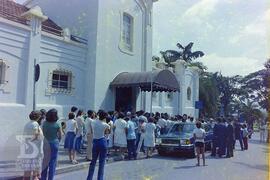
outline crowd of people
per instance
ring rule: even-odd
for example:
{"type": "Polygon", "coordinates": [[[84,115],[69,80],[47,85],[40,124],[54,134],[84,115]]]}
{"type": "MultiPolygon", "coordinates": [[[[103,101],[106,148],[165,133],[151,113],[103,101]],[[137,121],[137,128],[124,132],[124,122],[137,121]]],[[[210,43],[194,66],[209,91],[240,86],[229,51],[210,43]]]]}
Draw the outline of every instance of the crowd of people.
{"type": "Polygon", "coordinates": [[[248,140],[251,136],[253,132],[252,129],[248,129],[246,124],[238,122],[237,120],[233,120],[232,118],[228,118],[227,120],[224,118],[217,118],[217,122],[213,125],[213,141],[212,152],[211,156],[215,156],[218,155],[218,157],[222,157],[222,156],[226,155],[227,158],[233,157],[233,149],[235,149],[235,145],[238,140],[239,143],[242,151],[248,149],[248,140]]]}
{"type": "MultiPolygon", "coordinates": [[[[64,143],[64,148],[68,151],[70,163],[77,164],[76,153],[80,153],[84,143],[87,144],[86,151],[86,160],[91,161],[87,179],[92,180],[97,159],[99,159],[98,179],[103,179],[104,171],[104,167],[108,153],[114,151],[124,158],[127,151],[127,160],[136,160],[139,152],[144,152],[147,158],[151,157],[155,146],[155,138],[161,134],[165,134],[176,122],[186,122],[195,123],[194,118],[190,117],[185,114],[182,116],[178,115],[171,117],[166,113],[148,113],[143,111],[139,111],[135,113],[127,112],[126,113],[113,111],[107,112],[100,110],[97,113],[91,110],[85,112],[76,107],[72,107],[68,115],[68,120],[62,121],[60,125],[58,122],[58,114],[56,109],[51,109],[47,112],[43,110],[31,112],[29,116],[30,120],[25,126],[24,131],[24,135],[28,135],[38,148],[39,155],[33,158],[27,159],[28,165],[23,162],[21,167],[25,170],[24,176],[27,180],[31,175],[36,179],[49,180],[53,179],[56,170],[58,150],[61,139],[64,143]]],[[[200,154],[202,154],[203,162],[205,166],[204,145],[205,132],[201,125],[207,123],[211,124],[213,129],[213,133],[212,156],[220,156],[233,157],[233,151],[236,140],[239,141],[242,150],[248,150],[248,140],[253,132],[248,131],[247,126],[231,119],[217,118],[217,121],[210,120],[206,122],[204,120],[196,121],[196,128],[193,132],[198,161],[197,165],[200,165],[200,154]]]]}

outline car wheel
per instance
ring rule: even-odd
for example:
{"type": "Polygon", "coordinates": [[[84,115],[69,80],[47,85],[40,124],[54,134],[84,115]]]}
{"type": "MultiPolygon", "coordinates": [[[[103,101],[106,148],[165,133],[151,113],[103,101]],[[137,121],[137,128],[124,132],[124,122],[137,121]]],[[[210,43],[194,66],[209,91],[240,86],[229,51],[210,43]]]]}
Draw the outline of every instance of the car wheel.
{"type": "Polygon", "coordinates": [[[158,150],[158,154],[162,156],[165,156],[166,154],[167,153],[163,150],[158,150]]]}

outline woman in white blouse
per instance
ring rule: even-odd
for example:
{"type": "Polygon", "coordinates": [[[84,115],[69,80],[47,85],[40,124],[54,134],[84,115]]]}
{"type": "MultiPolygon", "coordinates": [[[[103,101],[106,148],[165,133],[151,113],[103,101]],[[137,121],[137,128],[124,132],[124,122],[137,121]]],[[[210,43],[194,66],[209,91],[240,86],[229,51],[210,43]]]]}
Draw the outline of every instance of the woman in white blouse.
{"type": "Polygon", "coordinates": [[[127,123],[123,118],[125,117],[123,113],[119,113],[118,119],[115,121],[114,126],[114,146],[120,148],[120,152],[123,157],[124,153],[124,152],[127,146],[127,135],[126,137],[127,131],[127,123]]]}
{"type": "Polygon", "coordinates": [[[144,146],[147,147],[147,154],[146,152],[147,158],[153,155],[152,154],[152,153],[155,146],[155,133],[156,125],[154,123],[154,119],[155,118],[151,117],[148,120],[148,122],[145,126],[144,130],[145,134],[144,141],[144,146]]]}

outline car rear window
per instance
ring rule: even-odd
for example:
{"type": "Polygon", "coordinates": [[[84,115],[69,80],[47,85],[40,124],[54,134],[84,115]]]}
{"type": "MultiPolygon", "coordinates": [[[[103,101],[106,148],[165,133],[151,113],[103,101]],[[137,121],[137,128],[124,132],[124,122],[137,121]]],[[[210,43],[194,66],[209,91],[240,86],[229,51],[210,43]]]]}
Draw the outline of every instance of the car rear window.
{"type": "Polygon", "coordinates": [[[188,133],[192,133],[195,127],[195,124],[176,124],[170,129],[169,133],[177,134],[188,133]]]}

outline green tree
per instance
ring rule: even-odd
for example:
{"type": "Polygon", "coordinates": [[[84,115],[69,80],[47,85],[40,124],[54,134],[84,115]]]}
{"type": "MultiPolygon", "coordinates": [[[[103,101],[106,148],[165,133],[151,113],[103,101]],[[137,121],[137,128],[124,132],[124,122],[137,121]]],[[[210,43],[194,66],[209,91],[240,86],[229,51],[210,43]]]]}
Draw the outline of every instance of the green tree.
{"type": "MultiPolygon", "coordinates": [[[[246,90],[250,93],[248,94],[252,94],[252,100],[256,102],[260,105],[260,107],[268,111],[268,124],[270,124],[270,115],[269,117],[270,111],[270,59],[269,59],[265,62],[264,67],[264,69],[257,71],[246,76],[243,80],[243,88],[248,89],[246,90]]],[[[268,127],[268,133],[267,142],[270,142],[270,127],[268,127]]]]}
{"type": "Polygon", "coordinates": [[[263,114],[259,108],[259,105],[255,102],[251,100],[247,99],[246,102],[239,102],[239,107],[238,111],[239,115],[240,115],[245,119],[247,123],[251,125],[252,124],[255,122],[260,122],[261,119],[262,121],[263,115],[263,114]]]}
{"type": "Polygon", "coordinates": [[[216,74],[218,73],[212,73],[206,72],[202,74],[200,78],[199,95],[199,100],[203,102],[203,109],[200,110],[200,115],[203,116],[212,117],[216,117],[217,113],[219,109],[220,104],[219,97],[219,91],[217,87],[216,74]]]}
{"type": "Polygon", "coordinates": [[[241,85],[240,83],[242,79],[242,77],[238,75],[230,77],[224,76],[220,73],[217,73],[215,78],[216,78],[217,83],[217,87],[219,91],[219,95],[221,106],[220,110],[223,115],[227,116],[233,113],[232,104],[237,97],[243,93],[243,92],[240,87],[241,85]]]}
{"type": "Polygon", "coordinates": [[[270,80],[270,59],[268,59],[264,66],[265,68],[261,70],[257,71],[246,76],[244,78],[242,81],[242,88],[247,90],[249,94],[253,95],[251,97],[253,101],[258,102],[259,105],[264,109],[269,110],[270,106],[269,101],[269,96],[270,90],[269,92],[270,80]]]}

